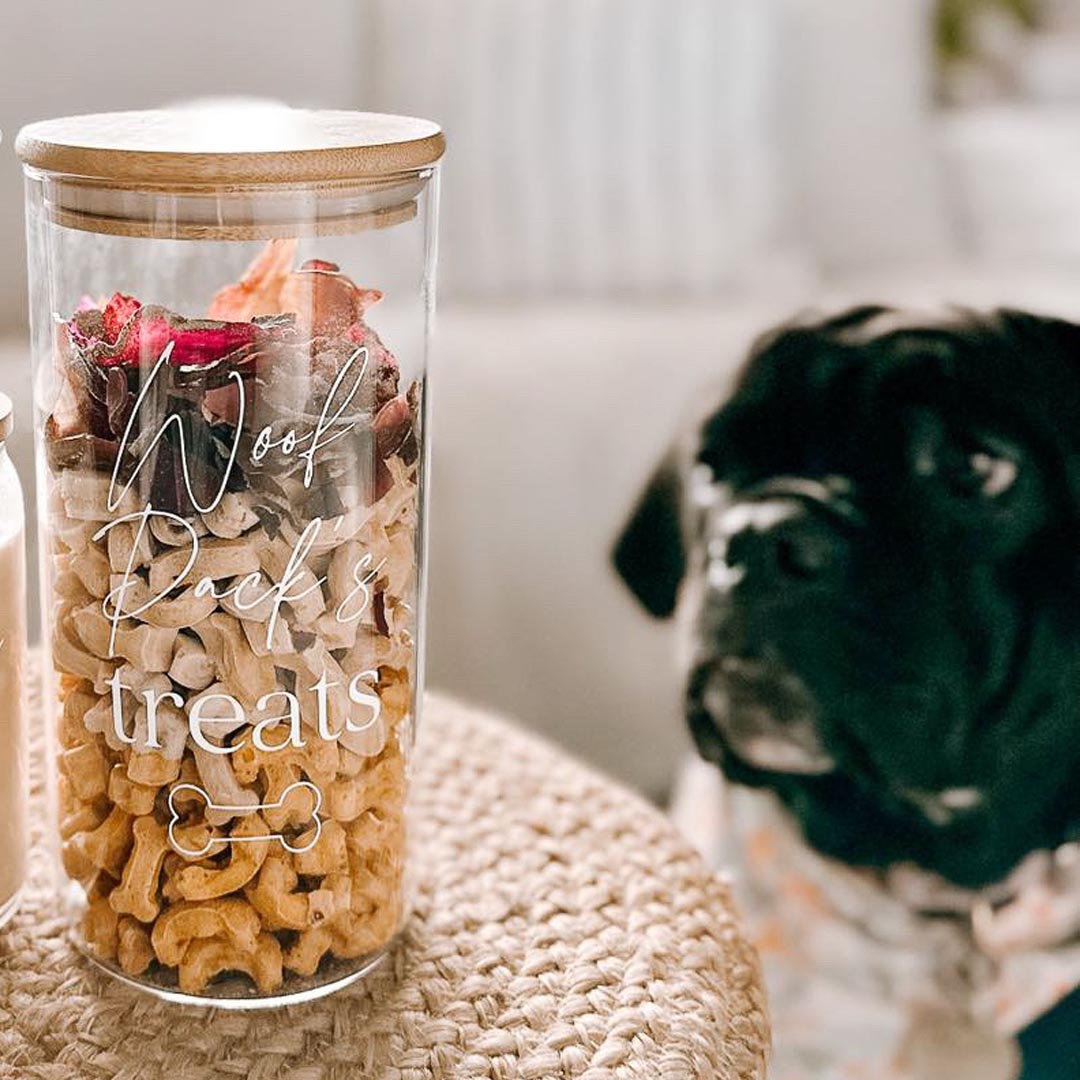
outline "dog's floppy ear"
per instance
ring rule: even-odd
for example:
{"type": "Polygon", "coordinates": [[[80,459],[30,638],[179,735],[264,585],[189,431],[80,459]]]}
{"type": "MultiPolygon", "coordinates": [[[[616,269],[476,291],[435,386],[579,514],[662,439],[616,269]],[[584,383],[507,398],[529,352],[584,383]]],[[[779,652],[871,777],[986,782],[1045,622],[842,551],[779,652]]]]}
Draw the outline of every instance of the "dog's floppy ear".
{"type": "Polygon", "coordinates": [[[656,469],[615,545],[612,556],[615,567],[623,579],[649,613],[658,618],[670,617],[675,610],[679,588],[686,571],[686,555],[683,531],[683,479],[678,454],[672,450],[656,469]]]}

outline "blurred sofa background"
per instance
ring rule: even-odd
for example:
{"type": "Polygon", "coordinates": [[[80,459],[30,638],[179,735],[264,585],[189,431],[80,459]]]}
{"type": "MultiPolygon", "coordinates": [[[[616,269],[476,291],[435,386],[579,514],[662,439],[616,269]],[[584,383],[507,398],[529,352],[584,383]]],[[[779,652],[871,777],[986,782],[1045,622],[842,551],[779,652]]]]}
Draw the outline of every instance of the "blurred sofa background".
{"type": "MultiPolygon", "coordinates": [[[[1080,314],[1080,187],[1071,181],[1080,151],[1080,26],[1069,2],[910,0],[490,0],[326,0],[304,12],[277,0],[254,7],[191,0],[183,7],[55,0],[47,9],[57,34],[40,34],[41,7],[7,4],[0,11],[0,122],[7,144],[21,123],[48,115],[151,106],[202,95],[242,95],[428,115],[442,122],[451,140],[445,170],[436,379],[429,683],[514,715],[655,797],[663,797],[684,747],[673,629],[646,621],[609,571],[607,552],[645,477],[703,387],[719,395],[756,333],[805,304],[876,298],[910,302],[1020,302],[1080,314]]],[[[0,238],[8,265],[0,280],[0,387],[16,397],[22,427],[12,449],[27,487],[32,486],[23,278],[21,178],[12,152],[0,152],[0,238]]]]}

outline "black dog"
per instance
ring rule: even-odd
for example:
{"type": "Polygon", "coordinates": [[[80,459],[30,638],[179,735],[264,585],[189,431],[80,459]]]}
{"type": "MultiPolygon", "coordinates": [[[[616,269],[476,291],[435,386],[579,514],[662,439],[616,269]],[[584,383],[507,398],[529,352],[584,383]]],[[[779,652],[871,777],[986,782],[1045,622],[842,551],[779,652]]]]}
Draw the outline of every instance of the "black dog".
{"type": "Polygon", "coordinates": [[[850,865],[881,868],[911,862],[965,889],[1002,881],[1031,851],[1056,849],[1080,834],[1080,326],[1010,310],[916,322],[887,308],[865,307],[834,318],[789,323],[758,342],[732,397],[708,417],[659,469],[616,548],[615,566],[648,610],[658,618],[672,615],[681,594],[694,628],[694,655],[687,688],[687,716],[700,752],[736,783],[774,790],[814,849],[850,865]]]}

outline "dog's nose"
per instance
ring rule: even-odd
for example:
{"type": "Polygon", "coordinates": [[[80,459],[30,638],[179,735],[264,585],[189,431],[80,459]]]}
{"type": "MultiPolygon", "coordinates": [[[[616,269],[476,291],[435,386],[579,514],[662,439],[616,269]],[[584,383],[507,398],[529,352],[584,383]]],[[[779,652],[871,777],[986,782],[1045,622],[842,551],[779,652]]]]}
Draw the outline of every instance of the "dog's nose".
{"type": "Polygon", "coordinates": [[[787,499],[766,499],[731,506],[723,522],[726,539],[723,555],[726,566],[740,576],[762,584],[807,583],[820,581],[839,560],[844,540],[827,517],[815,512],[803,502],[787,499]]]}

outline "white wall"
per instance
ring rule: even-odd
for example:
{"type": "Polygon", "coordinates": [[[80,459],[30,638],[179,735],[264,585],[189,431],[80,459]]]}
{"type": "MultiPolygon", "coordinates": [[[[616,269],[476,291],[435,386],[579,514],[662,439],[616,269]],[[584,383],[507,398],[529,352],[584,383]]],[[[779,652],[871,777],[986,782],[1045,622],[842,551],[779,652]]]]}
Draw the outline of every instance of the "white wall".
{"type": "Polygon", "coordinates": [[[439,0],[371,0],[378,40],[373,60],[375,104],[437,117],[448,129],[441,283],[446,297],[495,298],[714,296],[761,263],[787,256],[791,240],[788,174],[779,140],[786,69],[781,50],[784,0],[439,0]]]}
{"type": "Polygon", "coordinates": [[[933,125],[934,70],[931,19],[934,0],[786,0],[791,67],[786,76],[791,90],[788,141],[796,170],[792,178],[803,240],[821,269],[844,272],[869,267],[876,270],[895,262],[927,262],[948,254],[952,241],[933,125]]]}

